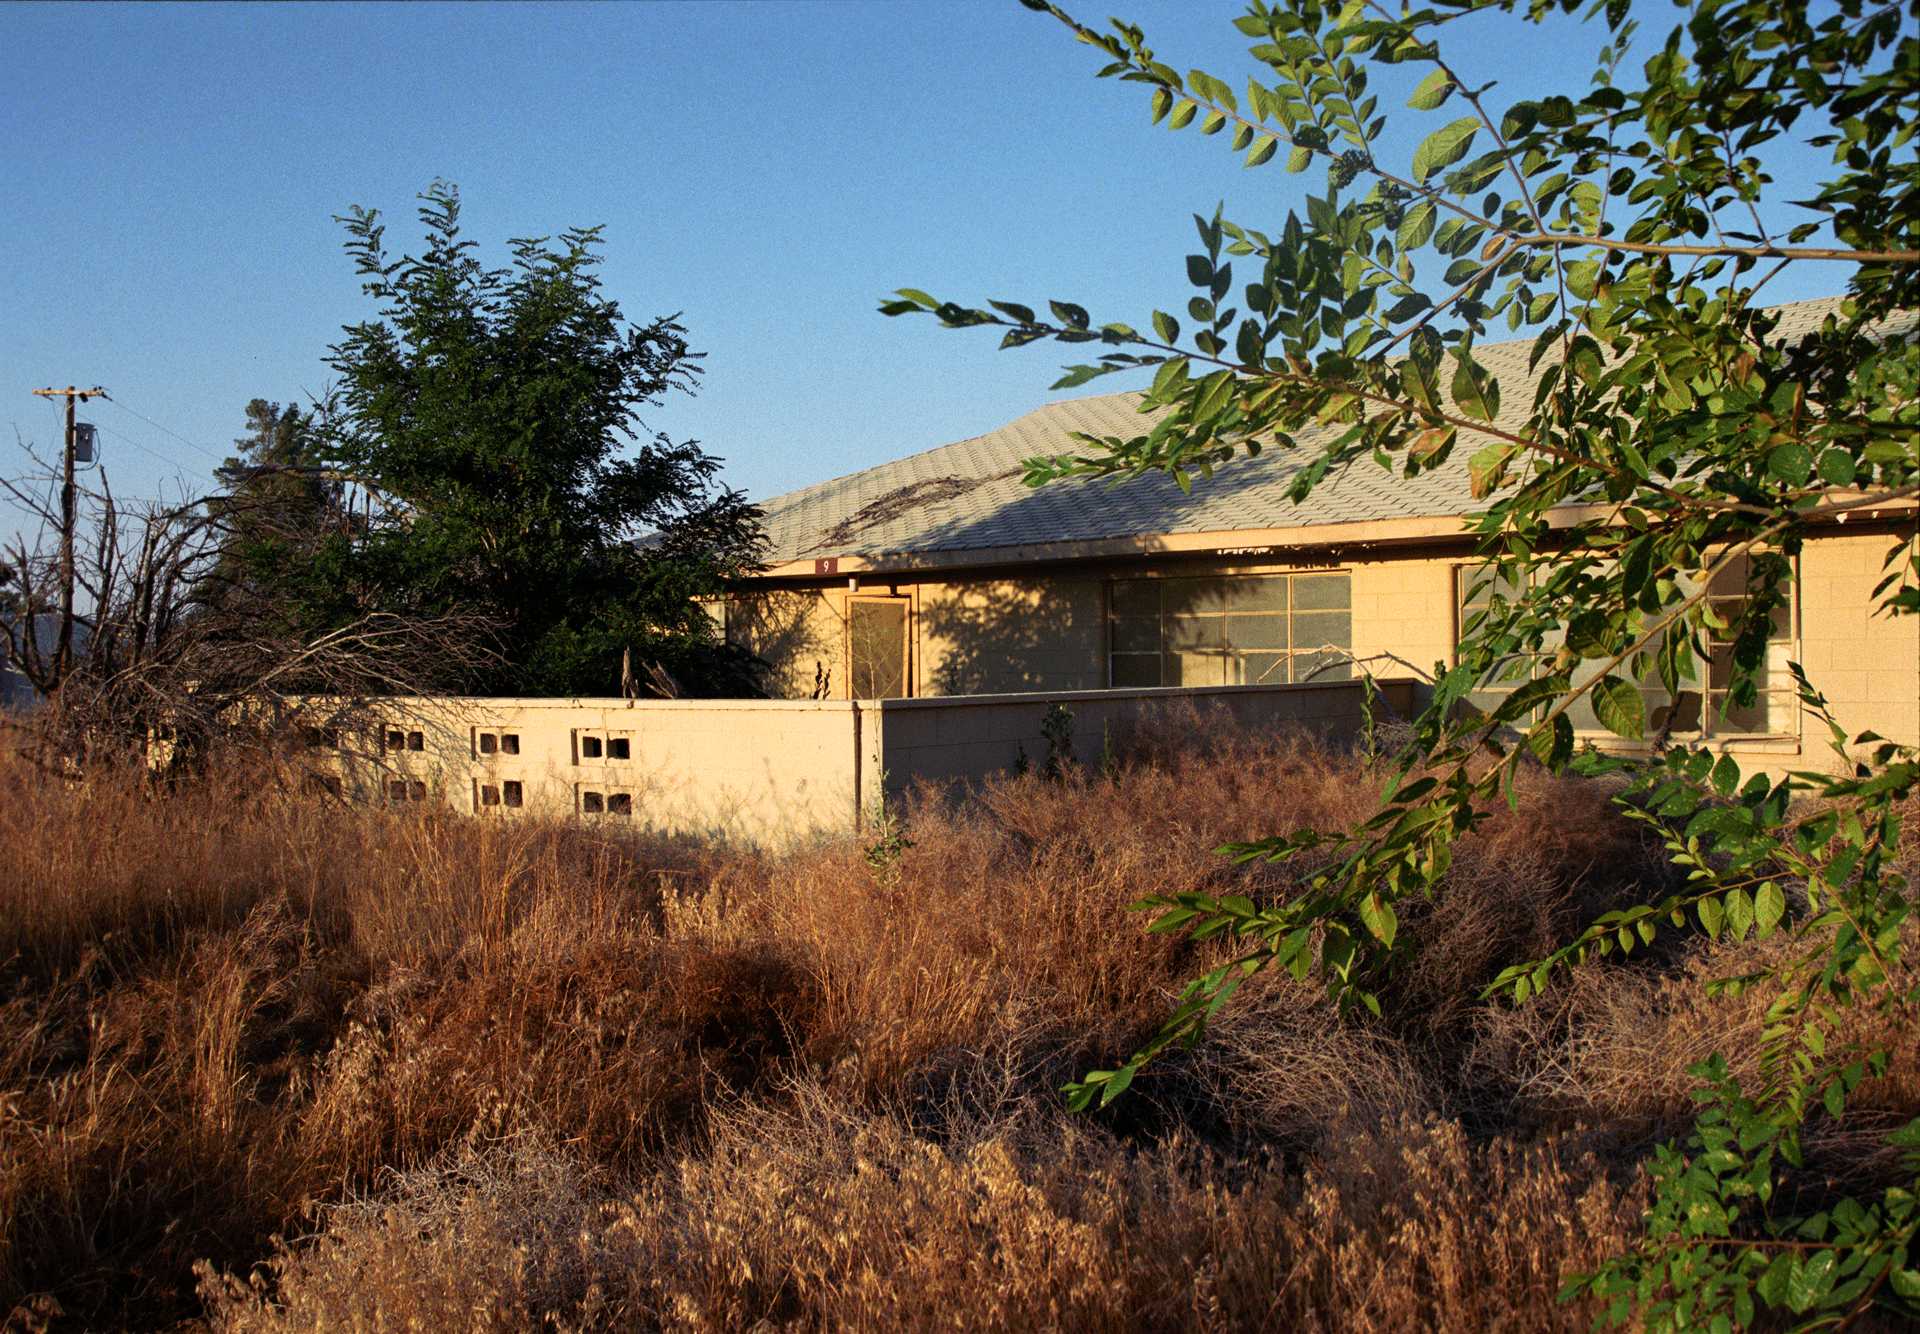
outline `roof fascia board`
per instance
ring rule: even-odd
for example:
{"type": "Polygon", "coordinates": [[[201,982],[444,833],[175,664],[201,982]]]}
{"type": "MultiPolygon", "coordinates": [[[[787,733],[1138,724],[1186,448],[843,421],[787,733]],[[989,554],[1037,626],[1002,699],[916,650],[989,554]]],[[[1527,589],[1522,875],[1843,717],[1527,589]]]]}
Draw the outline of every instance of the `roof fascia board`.
{"type": "MultiPolygon", "coordinates": [[[[823,558],[807,557],[770,566],[748,580],[775,580],[964,569],[1049,562],[1161,555],[1285,556],[1291,550],[1408,545],[1474,537],[1463,515],[1438,515],[1324,525],[1120,537],[1108,539],[936,551],[864,554],[849,553],[823,558]]],[[[1568,505],[1555,508],[1548,517],[1552,528],[1563,528],[1613,515],[1618,508],[1611,505],[1568,505]]],[[[1914,501],[1904,499],[1837,519],[1838,523],[1908,516],[1917,507],[1914,501]]]]}

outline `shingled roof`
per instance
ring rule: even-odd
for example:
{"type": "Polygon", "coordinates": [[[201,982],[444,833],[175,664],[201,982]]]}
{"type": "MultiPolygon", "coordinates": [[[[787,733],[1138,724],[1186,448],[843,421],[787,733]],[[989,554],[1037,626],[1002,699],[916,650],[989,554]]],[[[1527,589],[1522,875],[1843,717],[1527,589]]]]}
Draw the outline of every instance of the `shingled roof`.
{"type": "MultiPolygon", "coordinates": [[[[1316,432],[1302,432],[1298,451],[1272,449],[1219,466],[1210,480],[1193,475],[1190,495],[1165,474],[1151,474],[1114,486],[1110,480],[1068,479],[1031,489],[1020,482],[1022,459],[1085,451],[1070,432],[1127,438],[1147,432],[1156,418],[1138,412],[1143,393],[1129,392],[1056,401],[986,434],[780,496],[763,504],[772,574],[796,574],[805,564],[829,557],[859,568],[906,568],[991,563],[1135,549],[1218,547],[1241,533],[1265,543],[1338,541],[1342,529],[1397,530],[1410,537],[1458,532],[1458,517],[1473,510],[1467,463],[1479,445],[1465,432],[1446,465],[1413,481],[1364,461],[1327,480],[1297,506],[1285,494],[1296,475],[1315,455],[1316,432]]],[[[1477,348],[1480,361],[1504,386],[1497,425],[1512,430],[1524,424],[1529,403],[1531,338],[1477,348]]],[[[1811,331],[1839,302],[1831,299],[1779,307],[1782,334],[1811,331]]]]}

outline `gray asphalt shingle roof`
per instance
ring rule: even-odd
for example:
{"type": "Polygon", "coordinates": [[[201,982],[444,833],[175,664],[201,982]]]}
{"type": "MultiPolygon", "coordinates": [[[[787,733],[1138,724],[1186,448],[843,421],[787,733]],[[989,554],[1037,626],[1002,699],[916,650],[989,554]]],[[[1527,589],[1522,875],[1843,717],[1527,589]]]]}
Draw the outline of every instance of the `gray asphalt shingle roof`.
{"type": "MultiPolygon", "coordinates": [[[[1165,474],[1151,474],[1113,486],[1109,480],[1067,479],[1034,490],[1021,484],[1021,461],[1029,457],[1088,452],[1069,432],[1129,438],[1149,431],[1154,418],[1137,412],[1143,394],[1131,392],[1056,401],[989,433],[786,494],[763,504],[773,563],[828,556],[951,552],[1161,535],[1295,528],[1464,514],[1475,508],[1468,481],[1468,460],[1479,446],[1464,435],[1445,466],[1412,481],[1365,461],[1326,481],[1298,506],[1285,495],[1296,473],[1315,457],[1312,434],[1303,433],[1298,451],[1266,450],[1257,458],[1237,457],[1207,479],[1194,475],[1189,495],[1165,474]]],[[[1503,385],[1499,425],[1512,430],[1524,422],[1530,402],[1529,339],[1482,346],[1478,357],[1503,385]]],[[[1781,334],[1810,331],[1838,302],[1826,299],[1781,307],[1781,334]]]]}

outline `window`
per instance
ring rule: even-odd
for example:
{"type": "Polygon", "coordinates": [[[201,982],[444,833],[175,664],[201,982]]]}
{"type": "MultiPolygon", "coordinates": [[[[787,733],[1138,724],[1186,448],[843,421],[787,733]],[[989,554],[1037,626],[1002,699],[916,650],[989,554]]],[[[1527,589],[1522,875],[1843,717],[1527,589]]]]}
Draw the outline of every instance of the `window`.
{"type": "Polygon", "coordinates": [[[607,745],[609,758],[615,760],[630,760],[630,741],[626,738],[609,738],[607,745]]]}
{"type": "Polygon", "coordinates": [[[581,806],[583,813],[601,813],[604,809],[604,799],[601,793],[593,791],[584,791],[581,797],[581,806]]]}
{"type": "Polygon", "coordinates": [[[1110,682],[1113,687],[1272,684],[1352,679],[1351,585],[1347,573],[1118,580],[1110,586],[1110,682]]]}
{"type": "Polygon", "coordinates": [[[602,740],[598,737],[583,735],[580,739],[581,755],[585,758],[601,758],[603,753],[602,740]]]}
{"type": "MultiPolygon", "coordinates": [[[[1766,657],[1756,675],[1757,696],[1752,706],[1733,705],[1729,697],[1733,674],[1732,643],[1716,635],[1708,636],[1708,662],[1695,657],[1690,677],[1684,677],[1676,699],[1655,676],[1638,683],[1646,708],[1648,734],[1669,733],[1704,737],[1789,737],[1797,734],[1797,694],[1787,662],[1793,657],[1791,608],[1777,609],[1766,657]]],[[[1511,600],[1517,591],[1505,579],[1489,579],[1482,567],[1460,567],[1456,572],[1457,637],[1468,632],[1475,617],[1491,607],[1495,599],[1511,600]]],[[[1465,701],[1479,712],[1491,712],[1517,687],[1550,660],[1562,638],[1559,631],[1549,636],[1529,668],[1523,657],[1509,658],[1500,678],[1469,694],[1465,701]]],[[[1743,557],[1716,574],[1708,600],[1720,620],[1732,622],[1745,598],[1749,564],[1743,557]]],[[[1576,731],[1605,732],[1587,697],[1569,707],[1568,716],[1576,731]]],[[[1578,686],[1598,674],[1600,663],[1584,661],[1573,679],[1578,686]]],[[[1681,594],[1691,596],[1699,584],[1683,577],[1675,581],[1681,594]]]]}
{"type": "Polygon", "coordinates": [[[419,731],[409,731],[406,737],[406,750],[415,752],[424,751],[424,740],[423,733],[419,731]]]}
{"type": "Polygon", "coordinates": [[[523,793],[522,782],[515,780],[510,780],[502,783],[501,788],[502,801],[503,805],[509,808],[519,808],[523,806],[523,793]]]}
{"type": "Polygon", "coordinates": [[[389,780],[387,786],[389,800],[395,802],[403,802],[407,800],[407,780],[400,779],[398,780],[389,780]]]}
{"type": "Polygon", "coordinates": [[[607,796],[607,810],[609,814],[630,817],[633,812],[631,795],[624,793],[612,793],[607,796]]]}
{"type": "Polygon", "coordinates": [[[482,807],[492,807],[500,804],[500,789],[494,785],[480,785],[480,803],[482,807]]]}
{"type": "Polygon", "coordinates": [[[520,751],[519,738],[517,734],[502,733],[499,738],[500,753],[510,755],[518,755],[520,751]]]}
{"type": "Polygon", "coordinates": [[[496,753],[498,749],[498,738],[494,733],[478,733],[478,752],[483,755],[490,755],[496,753]]]}
{"type": "Polygon", "coordinates": [[[427,786],[425,782],[416,780],[410,784],[410,797],[412,801],[421,802],[427,800],[427,786]]]}
{"type": "Polygon", "coordinates": [[[847,617],[848,676],[851,699],[898,698],[908,696],[908,603],[907,599],[850,598],[847,617]]]}
{"type": "Polygon", "coordinates": [[[384,734],[384,742],[383,749],[388,752],[397,752],[405,749],[405,736],[403,732],[398,730],[386,730],[384,734]]]}

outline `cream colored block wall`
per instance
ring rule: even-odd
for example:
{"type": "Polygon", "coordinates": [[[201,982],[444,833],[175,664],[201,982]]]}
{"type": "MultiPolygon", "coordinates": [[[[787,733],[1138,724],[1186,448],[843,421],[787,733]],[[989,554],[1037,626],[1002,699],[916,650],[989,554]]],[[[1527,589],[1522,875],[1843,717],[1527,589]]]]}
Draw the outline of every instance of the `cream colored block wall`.
{"type": "Polygon", "coordinates": [[[1386,658],[1368,665],[1380,676],[1399,676],[1414,672],[1430,676],[1436,662],[1451,662],[1455,646],[1454,571],[1464,558],[1455,554],[1367,558],[1352,562],[1353,652],[1362,660],[1390,654],[1404,662],[1404,666],[1386,658]]]}
{"type": "MultiPolygon", "coordinates": [[[[1877,614],[1871,591],[1884,575],[1883,561],[1896,538],[1882,533],[1841,533],[1808,541],[1800,554],[1800,592],[1799,659],[1815,687],[1825,696],[1837,720],[1850,734],[1869,729],[1897,742],[1920,743],[1920,618],[1877,614]]],[[[1827,768],[1826,734],[1814,720],[1803,722],[1803,751],[1808,761],[1827,768]]]]}
{"type": "MultiPolygon", "coordinates": [[[[1022,694],[872,701],[730,701],[478,699],[382,700],[341,714],[373,719],[373,730],[343,735],[337,757],[348,796],[402,811],[429,804],[483,819],[572,818],[616,828],[642,828],[777,845],[820,832],[851,833],[885,790],[903,791],[918,778],[936,782],[976,781],[1012,769],[1022,748],[1036,765],[1046,754],[1041,728],[1054,698],[1022,694]]],[[[1243,730],[1291,727],[1340,743],[1352,739],[1364,724],[1363,683],[1063,692],[1056,698],[1074,713],[1076,758],[1097,764],[1109,728],[1169,707],[1223,710],[1243,730]]],[[[1397,708],[1405,710],[1411,683],[1387,683],[1397,708]]]]}
{"type": "Polygon", "coordinates": [[[877,748],[861,749],[861,710],[848,702],[468,699],[441,701],[383,701],[374,709],[380,734],[420,735],[421,749],[387,747],[379,737],[346,749],[341,764],[353,794],[361,799],[396,805],[393,783],[404,784],[398,805],[420,798],[480,817],[571,816],[619,825],[768,842],[820,829],[851,830],[861,805],[862,785],[877,786],[877,748]],[[509,805],[508,783],[520,784],[520,808],[509,805]],[[493,753],[482,750],[482,737],[492,737],[493,753]]]}

